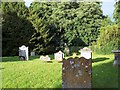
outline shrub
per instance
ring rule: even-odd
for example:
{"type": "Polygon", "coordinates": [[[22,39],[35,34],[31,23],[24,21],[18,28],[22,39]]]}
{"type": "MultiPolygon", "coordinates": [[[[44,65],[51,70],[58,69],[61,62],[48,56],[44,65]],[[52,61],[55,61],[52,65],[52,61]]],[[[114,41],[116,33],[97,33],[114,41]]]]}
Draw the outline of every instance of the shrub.
{"type": "Polygon", "coordinates": [[[97,41],[92,43],[92,50],[97,53],[102,54],[108,54],[112,53],[112,50],[115,50],[119,48],[120,46],[120,42],[119,44],[120,40],[120,32],[117,25],[114,25],[110,26],[102,27],[100,30],[100,34],[97,40],[97,41]]]}

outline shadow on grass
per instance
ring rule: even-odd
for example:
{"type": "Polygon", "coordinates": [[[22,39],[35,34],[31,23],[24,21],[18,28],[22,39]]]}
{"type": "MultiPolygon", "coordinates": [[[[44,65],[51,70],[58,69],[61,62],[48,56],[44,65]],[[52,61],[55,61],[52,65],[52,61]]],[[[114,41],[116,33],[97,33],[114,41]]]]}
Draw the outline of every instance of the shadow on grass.
{"type": "Polygon", "coordinates": [[[105,57],[102,57],[98,58],[92,59],[93,63],[95,62],[106,61],[104,60],[108,60],[110,59],[105,57]]]}
{"type": "Polygon", "coordinates": [[[0,68],[0,70],[4,69],[6,68],[0,68]]]}
{"type": "Polygon", "coordinates": [[[118,88],[118,67],[114,67],[113,65],[113,61],[111,61],[107,63],[98,64],[100,65],[94,66],[92,68],[92,86],[93,90],[95,90],[95,88],[104,88],[109,89],[109,88],[113,89],[111,88],[115,89],[113,88],[118,88]]]}
{"type": "Polygon", "coordinates": [[[62,84],[57,84],[56,83],[55,90],[61,90],[62,88],[62,84]]]}
{"type": "MultiPolygon", "coordinates": [[[[21,61],[25,61],[27,60],[21,60],[20,61],[19,56],[13,56],[9,57],[2,57],[2,62],[12,62],[21,61]]],[[[29,56],[29,60],[28,61],[33,61],[31,60],[37,59],[40,57],[38,56],[29,56]]]]}

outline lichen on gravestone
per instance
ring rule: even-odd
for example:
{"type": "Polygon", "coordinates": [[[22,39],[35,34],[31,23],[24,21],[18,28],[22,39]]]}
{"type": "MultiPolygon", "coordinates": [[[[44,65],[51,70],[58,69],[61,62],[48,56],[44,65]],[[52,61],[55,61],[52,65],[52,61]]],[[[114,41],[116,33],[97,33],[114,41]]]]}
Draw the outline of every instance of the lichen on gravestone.
{"type": "Polygon", "coordinates": [[[91,59],[87,59],[83,57],[80,58],[76,57],[74,58],[68,58],[66,61],[65,59],[63,60],[62,69],[62,87],[65,88],[91,88],[91,75],[92,73],[91,74],[92,69],[91,71],[92,68],[91,59]]]}

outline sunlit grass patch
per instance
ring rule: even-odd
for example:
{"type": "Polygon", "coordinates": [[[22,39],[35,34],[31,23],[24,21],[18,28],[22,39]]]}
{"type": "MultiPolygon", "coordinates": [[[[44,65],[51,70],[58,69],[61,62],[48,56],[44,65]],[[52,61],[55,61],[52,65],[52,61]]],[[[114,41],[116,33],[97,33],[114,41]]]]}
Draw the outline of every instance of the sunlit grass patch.
{"type": "MultiPolygon", "coordinates": [[[[39,60],[39,56],[32,57],[28,58],[31,60],[26,61],[22,61],[16,56],[14,57],[3,57],[2,68],[1,67],[2,73],[2,87],[5,88],[62,88],[62,63],[55,62],[54,60],[54,58],[52,63],[49,63],[39,60]]],[[[92,70],[92,87],[95,88],[117,88],[118,86],[118,69],[117,67],[113,67],[113,61],[114,57],[112,54],[108,55],[100,55],[93,53],[92,57],[93,57],[92,70]]],[[[52,56],[53,58],[52,54],[50,57],[52,56]]],[[[68,58],[67,56],[66,58],[68,58]]],[[[79,56],[80,58],[80,55],[79,56]]]]}

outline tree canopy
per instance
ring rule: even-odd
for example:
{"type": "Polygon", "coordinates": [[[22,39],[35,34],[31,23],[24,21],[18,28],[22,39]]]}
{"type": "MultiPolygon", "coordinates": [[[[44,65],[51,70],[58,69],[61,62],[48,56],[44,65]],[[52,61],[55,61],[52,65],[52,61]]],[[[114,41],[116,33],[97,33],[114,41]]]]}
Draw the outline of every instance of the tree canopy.
{"type": "Polygon", "coordinates": [[[2,42],[3,48],[2,46],[3,51],[2,49],[3,53],[3,57],[5,55],[16,55],[18,54],[18,50],[19,46],[24,45],[22,44],[27,45],[28,45],[28,43],[30,39],[33,32],[33,30],[31,29],[33,29],[32,25],[27,18],[28,14],[28,10],[24,3],[25,2],[2,2],[2,15],[3,19],[2,24],[2,42]]]}
{"type": "Polygon", "coordinates": [[[16,55],[18,50],[18,47],[24,44],[30,47],[30,50],[37,52],[39,54],[50,54],[55,52],[59,50],[64,50],[65,43],[68,46],[80,46],[91,45],[92,42],[97,40],[98,36],[100,32],[100,28],[102,25],[105,18],[101,9],[101,2],[35,2],[36,0],[35,1],[31,3],[30,7],[28,9],[25,5],[25,2],[4,2],[2,3],[3,21],[3,41],[2,39],[3,45],[3,55],[16,55]],[[13,52],[11,52],[11,49],[13,49],[13,52]]]}
{"type": "Polygon", "coordinates": [[[114,15],[113,16],[116,22],[116,23],[120,22],[120,0],[116,1],[116,2],[114,6],[115,10],[114,8],[114,15]]]}
{"type": "MultiPolygon", "coordinates": [[[[96,41],[97,37],[98,37],[100,28],[102,24],[101,24],[103,19],[105,18],[101,9],[101,3],[99,2],[78,2],[80,3],[74,2],[46,2],[48,3],[42,2],[34,2],[30,5],[29,9],[30,15],[29,13],[29,18],[31,22],[35,28],[36,29],[36,33],[38,32],[40,33],[36,36],[36,34],[34,36],[30,42],[32,43],[34,42],[38,42],[33,45],[38,47],[34,47],[34,50],[42,51],[44,51],[41,49],[46,47],[44,45],[44,44],[48,45],[49,43],[53,43],[55,44],[51,46],[57,46],[54,48],[56,48],[55,50],[63,49],[63,48],[66,42],[68,46],[73,46],[71,45],[77,46],[82,45],[89,45],[92,43],[90,42],[96,41]],[[51,36],[50,34],[48,35],[50,39],[51,40],[47,41],[49,39],[47,38],[41,38],[47,36],[45,33],[46,32],[52,32],[51,36]],[[39,41],[36,39],[34,38],[39,38],[40,41],[39,41]],[[47,42],[40,42],[42,41],[46,40],[47,42]],[[42,25],[40,24],[41,22],[42,24],[42,25]],[[47,28],[48,27],[50,28],[47,28]],[[42,47],[41,46],[42,44],[42,47]]],[[[45,51],[46,53],[46,50],[45,51]]]]}

